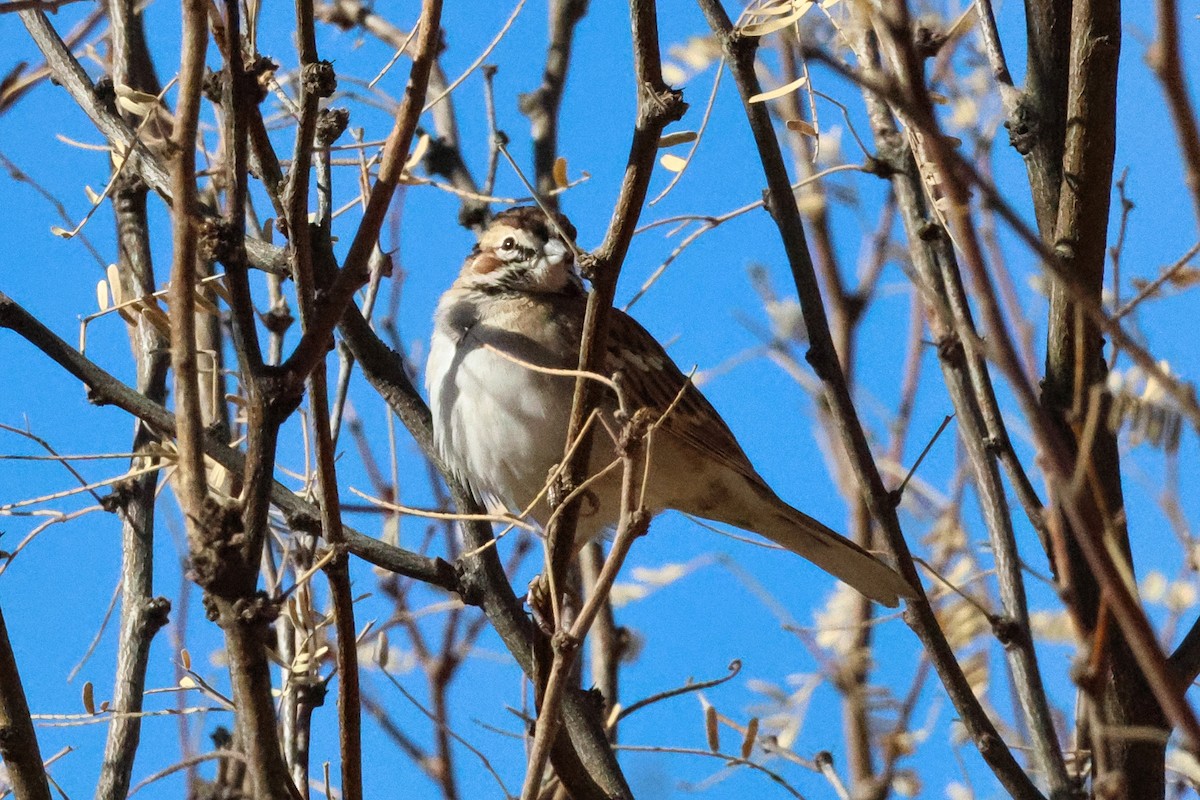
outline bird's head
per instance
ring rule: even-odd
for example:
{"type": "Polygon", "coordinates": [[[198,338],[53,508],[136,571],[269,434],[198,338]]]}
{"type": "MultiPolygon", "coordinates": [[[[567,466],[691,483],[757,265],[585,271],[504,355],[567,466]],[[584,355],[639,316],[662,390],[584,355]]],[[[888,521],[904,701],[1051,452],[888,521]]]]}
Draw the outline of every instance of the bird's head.
{"type": "Polygon", "coordinates": [[[573,242],[576,231],[564,215],[556,214],[553,221],[537,206],[513,207],[496,215],[483,231],[476,246],[463,265],[458,281],[460,286],[485,291],[504,291],[542,293],[553,293],[578,290],[582,285],[575,268],[573,242]]]}

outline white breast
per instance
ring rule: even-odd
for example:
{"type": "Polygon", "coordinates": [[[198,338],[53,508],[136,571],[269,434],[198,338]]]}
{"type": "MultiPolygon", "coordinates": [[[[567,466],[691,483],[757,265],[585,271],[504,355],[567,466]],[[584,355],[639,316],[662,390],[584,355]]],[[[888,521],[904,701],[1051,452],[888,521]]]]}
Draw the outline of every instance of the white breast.
{"type": "Polygon", "coordinates": [[[534,346],[492,314],[487,322],[456,329],[446,313],[445,300],[439,310],[426,369],[426,381],[433,417],[435,442],[441,456],[481,500],[497,502],[515,512],[523,510],[541,490],[553,465],[560,460],[570,409],[572,379],[538,372],[516,363],[502,353],[527,361],[545,363],[534,346]]]}

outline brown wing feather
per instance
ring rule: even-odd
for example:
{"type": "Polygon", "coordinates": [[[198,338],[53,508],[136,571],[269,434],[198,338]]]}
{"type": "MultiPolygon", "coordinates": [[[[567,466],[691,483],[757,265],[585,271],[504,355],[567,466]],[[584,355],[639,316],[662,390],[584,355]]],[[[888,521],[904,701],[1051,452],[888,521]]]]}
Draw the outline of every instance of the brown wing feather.
{"type": "Polygon", "coordinates": [[[662,425],[673,435],[766,488],[765,482],[757,473],[726,423],[700,391],[673,361],[660,344],[634,319],[618,309],[613,309],[608,340],[608,366],[610,371],[620,371],[631,396],[637,398],[648,409],[661,414],[676,403],[662,425]]]}

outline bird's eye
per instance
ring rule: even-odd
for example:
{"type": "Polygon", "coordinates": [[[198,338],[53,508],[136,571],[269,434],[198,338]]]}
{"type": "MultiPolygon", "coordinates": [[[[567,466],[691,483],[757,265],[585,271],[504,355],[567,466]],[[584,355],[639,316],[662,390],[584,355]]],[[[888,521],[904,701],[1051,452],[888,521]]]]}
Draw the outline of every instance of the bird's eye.
{"type": "Polygon", "coordinates": [[[506,237],[502,243],[500,249],[503,250],[512,250],[516,248],[516,240],[512,237],[506,237]]]}

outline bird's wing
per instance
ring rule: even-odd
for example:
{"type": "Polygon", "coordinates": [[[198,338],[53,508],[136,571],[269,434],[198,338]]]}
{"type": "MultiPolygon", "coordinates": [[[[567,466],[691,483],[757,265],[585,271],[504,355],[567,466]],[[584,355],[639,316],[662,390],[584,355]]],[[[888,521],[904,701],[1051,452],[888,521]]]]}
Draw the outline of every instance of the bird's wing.
{"type": "Polygon", "coordinates": [[[655,338],[630,316],[618,309],[612,309],[607,343],[609,372],[620,372],[632,413],[640,405],[660,415],[670,409],[661,424],[670,434],[741,474],[754,483],[767,486],[754,468],[726,423],[700,391],[672,360],[655,338]]]}

